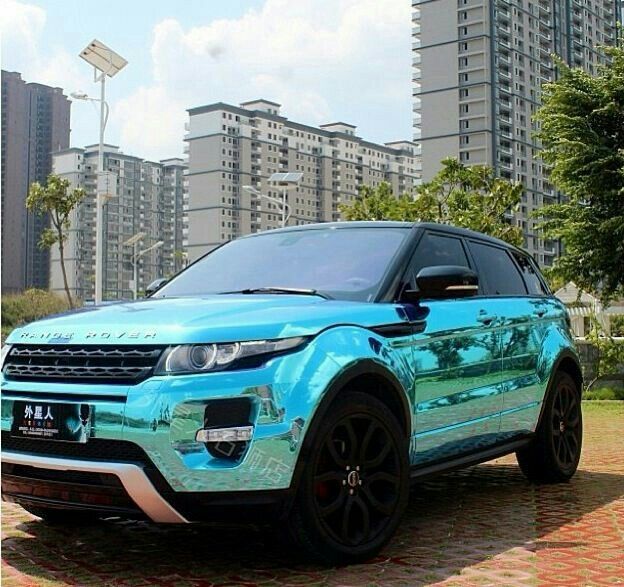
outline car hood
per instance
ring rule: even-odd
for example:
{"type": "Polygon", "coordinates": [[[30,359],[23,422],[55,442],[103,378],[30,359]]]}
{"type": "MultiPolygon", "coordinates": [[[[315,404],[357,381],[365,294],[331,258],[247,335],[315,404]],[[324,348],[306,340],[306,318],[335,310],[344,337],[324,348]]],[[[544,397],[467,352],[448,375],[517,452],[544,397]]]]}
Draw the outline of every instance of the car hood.
{"type": "Polygon", "coordinates": [[[317,296],[281,295],[241,295],[236,294],[183,298],[161,298],[88,307],[43,319],[14,330],[7,339],[7,343],[102,344],[167,344],[241,341],[315,335],[326,328],[338,325],[354,325],[369,327],[406,321],[405,313],[400,305],[327,300],[317,296]]]}

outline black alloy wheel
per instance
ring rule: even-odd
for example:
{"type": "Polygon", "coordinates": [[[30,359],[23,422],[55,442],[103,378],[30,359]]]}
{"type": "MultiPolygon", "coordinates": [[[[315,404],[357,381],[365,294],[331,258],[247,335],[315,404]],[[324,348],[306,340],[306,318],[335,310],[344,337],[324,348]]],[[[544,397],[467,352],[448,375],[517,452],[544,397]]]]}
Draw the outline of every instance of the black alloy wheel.
{"type": "Polygon", "coordinates": [[[583,430],[580,387],[570,375],[564,372],[559,372],[555,374],[550,391],[545,399],[542,416],[533,440],[528,446],[519,450],[516,454],[519,465],[525,475],[529,480],[537,482],[554,483],[568,481],[574,474],[578,466],[581,454],[583,430]]]}
{"type": "Polygon", "coordinates": [[[551,414],[551,421],[554,450],[559,465],[562,470],[575,469],[577,464],[580,453],[582,435],[580,402],[576,390],[566,381],[562,381],[556,391],[551,414]]]}
{"type": "Polygon", "coordinates": [[[334,564],[348,563],[367,559],[376,554],[391,537],[395,530],[406,505],[409,479],[407,443],[400,424],[386,405],[371,396],[356,392],[345,392],[330,409],[314,440],[314,446],[303,475],[296,506],[291,516],[291,531],[299,542],[315,557],[334,564]]]}

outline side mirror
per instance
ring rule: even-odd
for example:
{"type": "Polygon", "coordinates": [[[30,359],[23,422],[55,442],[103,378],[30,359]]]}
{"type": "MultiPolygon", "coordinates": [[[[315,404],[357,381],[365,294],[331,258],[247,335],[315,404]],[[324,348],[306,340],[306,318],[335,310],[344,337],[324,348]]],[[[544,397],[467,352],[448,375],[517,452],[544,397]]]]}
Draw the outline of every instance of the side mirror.
{"type": "MultiPolygon", "coordinates": [[[[421,268],[416,277],[416,284],[418,288],[418,294],[419,298],[436,298],[441,299],[448,298],[469,297],[477,294],[479,287],[477,273],[466,267],[450,265],[440,265],[421,268]]],[[[413,292],[405,292],[409,294],[413,292]]]]}
{"type": "Polygon", "coordinates": [[[149,297],[152,295],[166,284],[168,280],[165,278],[158,278],[150,283],[145,290],[145,297],[149,297]]]}

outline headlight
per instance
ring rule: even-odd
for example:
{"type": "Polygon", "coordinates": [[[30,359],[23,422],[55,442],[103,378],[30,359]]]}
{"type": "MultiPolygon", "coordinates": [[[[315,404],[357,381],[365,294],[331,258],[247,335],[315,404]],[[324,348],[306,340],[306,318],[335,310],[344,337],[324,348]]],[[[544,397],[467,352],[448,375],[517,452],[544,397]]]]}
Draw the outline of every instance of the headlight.
{"type": "Polygon", "coordinates": [[[174,346],[167,349],[160,359],[155,371],[156,375],[210,372],[229,368],[236,362],[242,362],[246,359],[263,355],[266,357],[294,349],[304,344],[308,340],[304,337],[294,337],[296,338],[215,344],[198,344],[174,346]]]}
{"type": "Polygon", "coordinates": [[[4,363],[6,358],[11,350],[12,346],[8,344],[6,344],[1,348],[0,353],[0,369],[4,368],[4,363]]]}

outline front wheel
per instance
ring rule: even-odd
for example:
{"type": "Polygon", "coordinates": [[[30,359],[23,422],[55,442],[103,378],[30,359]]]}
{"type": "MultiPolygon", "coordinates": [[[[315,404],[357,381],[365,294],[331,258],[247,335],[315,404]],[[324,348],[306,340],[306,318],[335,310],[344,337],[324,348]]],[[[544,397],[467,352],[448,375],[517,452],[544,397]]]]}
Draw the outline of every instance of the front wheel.
{"type": "Polygon", "coordinates": [[[315,434],[289,521],[290,533],[297,543],[315,558],[331,564],[345,564],[365,560],[377,554],[394,534],[406,505],[409,491],[408,443],[399,422],[386,405],[368,394],[345,390],[331,406],[329,412],[315,434]]]}
{"type": "Polygon", "coordinates": [[[568,481],[575,473],[580,459],[583,433],[581,403],[581,390],[571,376],[564,372],[557,372],[552,387],[545,401],[544,410],[535,437],[529,445],[516,453],[520,468],[528,479],[535,482],[555,483],[568,481]]]}

